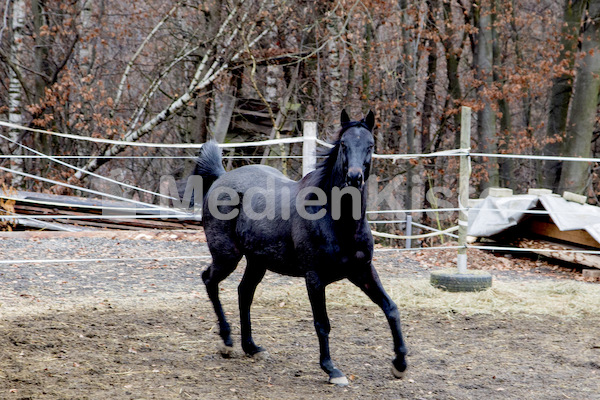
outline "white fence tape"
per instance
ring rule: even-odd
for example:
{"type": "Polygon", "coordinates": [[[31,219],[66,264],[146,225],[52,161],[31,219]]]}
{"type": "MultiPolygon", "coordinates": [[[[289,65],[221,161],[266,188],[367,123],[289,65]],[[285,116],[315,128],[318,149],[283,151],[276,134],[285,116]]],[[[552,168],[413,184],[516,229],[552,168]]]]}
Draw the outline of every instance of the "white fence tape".
{"type": "Polygon", "coordinates": [[[179,200],[172,197],[168,196],[148,190],[109,178],[86,170],[65,162],[58,159],[52,156],[46,155],[31,148],[15,141],[1,134],[0,133],[0,137],[21,147],[29,151],[34,153],[39,156],[43,156],[44,158],[54,162],[72,169],[97,178],[106,181],[116,184],[123,187],[150,194],[156,196],[173,200],[179,200]]]}
{"type": "MultiPolygon", "coordinates": [[[[474,153],[467,149],[454,149],[425,154],[374,154],[373,158],[393,160],[410,159],[428,157],[449,157],[465,155],[480,157],[584,162],[600,162],[600,158],[526,155],[520,154],[500,154],[474,153]]],[[[201,148],[203,144],[185,144],[179,143],[173,144],[134,142],[96,138],[32,128],[3,121],[0,121],[0,126],[32,132],[97,143],[139,147],[197,149],[201,148]]],[[[0,170],[94,194],[129,202],[156,209],[176,213],[160,216],[166,218],[186,218],[195,219],[194,215],[158,206],[84,188],[6,168],[0,166],[0,170]]],[[[61,158],[96,158],[149,159],[154,158],[195,159],[191,156],[49,156],[17,143],[19,145],[37,154],[36,156],[26,155],[0,155],[0,158],[45,158],[77,170],[80,168],[57,160],[61,158]]],[[[295,137],[251,142],[227,143],[218,145],[224,148],[250,147],[297,143],[305,142],[303,137],[295,137]]],[[[381,237],[397,239],[417,239],[447,234],[458,230],[458,225],[442,231],[436,231],[419,235],[404,236],[372,231],[373,235],[381,237]]],[[[367,214],[405,213],[422,212],[449,212],[467,210],[463,207],[451,208],[429,209],[368,211],[367,214]]],[[[2,264],[21,262],[81,262],[104,261],[122,261],[128,259],[118,259],[58,260],[0,260],[2,264]]],[[[47,215],[12,215],[10,216],[0,216],[0,219],[15,218],[80,218],[83,216],[47,215]]],[[[467,248],[487,250],[510,251],[530,251],[524,248],[493,246],[478,246],[468,245],[467,248]]],[[[169,197],[95,174],[89,174],[132,189],[164,197],[169,197]]],[[[158,218],[151,215],[128,215],[98,216],[84,218],[158,218]]],[[[455,249],[461,246],[438,247],[413,249],[378,249],[375,251],[415,251],[429,249],[455,249]]],[[[224,158],[301,158],[304,156],[224,156],[224,158]]],[[[574,253],[600,254],[600,251],[534,249],[538,251],[558,251],[574,253]]],[[[194,258],[204,258],[204,256],[190,257],[137,258],[135,260],[148,260],[194,258]]],[[[524,212],[534,214],[548,214],[545,210],[523,210],[524,212]]],[[[328,147],[333,147],[330,143],[317,139],[317,144],[328,147]]],[[[389,221],[369,221],[373,223],[392,223],[389,221]]],[[[11,140],[1,135],[4,139],[11,140]]]]}
{"type": "Polygon", "coordinates": [[[471,156],[481,157],[498,158],[526,159],[535,160],[542,160],[563,161],[586,162],[600,162],[600,158],[579,157],[557,156],[526,155],[522,154],[499,154],[477,153],[470,153],[471,156]]]}
{"type": "Polygon", "coordinates": [[[0,220],[8,220],[21,218],[40,219],[60,219],[91,220],[116,219],[122,220],[135,219],[176,219],[188,221],[201,221],[201,215],[182,216],[181,214],[164,214],[156,215],[126,214],[116,214],[88,215],[47,214],[30,215],[32,214],[9,214],[7,215],[0,215],[0,220]]]}
{"type": "MultiPolygon", "coordinates": [[[[78,135],[57,132],[27,127],[11,123],[0,121],[0,126],[5,126],[11,128],[24,130],[35,133],[40,133],[78,140],[87,141],[97,143],[139,147],[169,148],[200,149],[203,144],[175,144],[157,143],[135,142],[96,138],[78,135]]],[[[220,147],[227,148],[261,146],[265,146],[277,144],[294,143],[299,143],[305,140],[301,137],[295,137],[293,138],[288,138],[276,139],[253,142],[227,143],[219,144],[220,147]]]]}
{"type": "MultiPolygon", "coordinates": [[[[467,149],[451,149],[432,153],[422,154],[373,154],[374,158],[390,159],[394,160],[399,159],[407,159],[425,157],[454,156],[466,155],[482,157],[509,158],[544,160],[569,161],[582,162],[600,162],[600,158],[564,157],[566,156],[546,156],[515,154],[500,154],[474,153],[467,149]]],[[[172,144],[158,143],[135,142],[96,138],[85,136],[57,132],[33,128],[4,121],[0,121],[0,126],[4,126],[10,128],[24,130],[35,133],[40,133],[78,140],[100,143],[128,146],[146,147],[167,148],[201,149],[202,144],[194,144],[176,143],[172,144]]],[[[290,143],[297,143],[304,142],[304,137],[294,137],[251,142],[229,143],[218,144],[220,147],[227,148],[262,146],[290,143]]],[[[333,147],[330,143],[317,139],[318,144],[328,147],[333,147]]]]}
{"type": "MultiPolygon", "coordinates": [[[[83,155],[77,156],[57,155],[53,158],[60,159],[180,159],[195,160],[198,156],[99,156],[83,155]]],[[[223,154],[223,159],[300,159],[304,156],[290,155],[273,155],[265,156],[243,155],[227,155],[223,154]]],[[[6,155],[0,154],[0,159],[45,159],[49,157],[45,155],[6,155]]]]}
{"type": "Polygon", "coordinates": [[[0,264],[22,264],[27,263],[42,264],[55,263],[59,264],[66,263],[97,262],[118,262],[141,261],[162,261],[175,260],[198,259],[207,259],[212,257],[208,255],[199,255],[197,256],[188,256],[166,257],[146,257],[124,258],[98,258],[76,259],[24,259],[0,260],[0,264]]]}
{"type": "Polygon", "coordinates": [[[416,252],[421,251],[436,250],[446,250],[453,249],[455,250],[461,248],[461,246],[441,246],[437,247],[432,247],[410,248],[378,248],[374,249],[374,252],[378,253],[383,252],[405,252],[409,251],[416,252]]]}
{"type": "Polygon", "coordinates": [[[454,207],[456,208],[432,208],[420,209],[398,210],[375,210],[365,212],[368,214],[379,214],[400,213],[411,213],[434,212],[451,212],[465,210],[469,210],[466,208],[454,207]]]}
{"type": "Polygon", "coordinates": [[[453,232],[459,229],[458,225],[445,230],[432,232],[424,234],[414,235],[407,235],[409,236],[402,235],[398,235],[373,231],[372,229],[371,233],[375,236],[386,238],[405,240],[408,239],[416,239],[427,238],[442,235],[453,232]]]}

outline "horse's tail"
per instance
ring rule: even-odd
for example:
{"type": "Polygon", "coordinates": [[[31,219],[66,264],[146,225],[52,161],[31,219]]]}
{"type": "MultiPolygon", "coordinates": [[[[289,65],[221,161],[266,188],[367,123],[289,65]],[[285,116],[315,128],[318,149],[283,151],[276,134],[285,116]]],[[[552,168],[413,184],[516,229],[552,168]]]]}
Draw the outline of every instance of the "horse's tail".
{"type": "Polygon", "coordinates": [[[222,175],[226,172],[222,164],[222,153],[216,141],[209,141],[203,145],[199,153],[193,173],[194,175],[198,175],[202,177],[203,189],[203,194],[205,199],[206,194],[213,183],[222,175]]]}

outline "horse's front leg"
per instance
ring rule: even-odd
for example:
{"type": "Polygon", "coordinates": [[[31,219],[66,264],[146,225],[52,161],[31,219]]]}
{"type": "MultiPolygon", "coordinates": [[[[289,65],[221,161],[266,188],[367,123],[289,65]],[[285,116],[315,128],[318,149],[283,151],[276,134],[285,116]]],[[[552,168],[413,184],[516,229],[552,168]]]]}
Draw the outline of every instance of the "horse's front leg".
{"type": "Polygon", "coordinates": [[[340,386],[344,386],[348,385],[348,380],[341,371],[334,366],[330,356],[329,341],[330,324],[326,309],[325,288],[317,273],[313,272],[309,272],[306,276],[306,282],[309,298],[313,313],[314,323],[320,346],[320,363],[321,367],[329,376],[329,383],[340,386]]]}
{"type": "Polygon", "coordinates": [[[384,290],[374,266],[372,264],[364,270],[349,276],[349,280],[357,286],[375,303],[381,307],[387,319],[391,329],[396,357],[392,363],[392,369],[393,375],[397,378],[402,378],[407,368],[406,356],[407,350],[402,336],[399,312],[396,305],[384,290]]]}

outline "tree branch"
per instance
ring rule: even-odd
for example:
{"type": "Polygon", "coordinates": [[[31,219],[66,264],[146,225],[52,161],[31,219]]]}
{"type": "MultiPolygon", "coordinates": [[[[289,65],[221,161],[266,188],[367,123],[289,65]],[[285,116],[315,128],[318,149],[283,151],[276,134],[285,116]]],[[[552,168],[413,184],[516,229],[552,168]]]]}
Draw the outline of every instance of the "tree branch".
{"type": "Polygon", "coordinates": [[[146,37],[132,57],[128,63],[122,76],[118,87],[116,96],[113,107],[110,113],[111,118],[113,116],[115,111],[119,106],[123,91],[130,72],[132,68],[134,63],[141,53],[143,49],[150,40],[156,33],[160,28],[172,15],[177,9],[180,6],[181,2],[177,2],[170,10],[152,30],[146,37]]]}
{"type": "MultiPolygon", "coordinates": [[[[214,60],[207,72],[199,80],[200,73],[206,64],[207,57],[205,57],[199,66],[192,81],[196,85],[190,85],[184,94],[148,121],[141,127],[127,133],[123,139],[126,142],[133,142],[138,140],[150,132],[157,126],[168,119],[172,116],[182,111],[192,99],[196,98],[201,91],[214,81],[228,67],[229,63],[237,60],[247,49],[243,48],[237,52],[226,62],[219,58],[214,60]]],[[[87,164],[79,171],[72,176],[69,180],[80,180],[84,175],[86,171],[93,172],[109,160],[105,158],[100,159],[95,158],[89,160],[87,164]]],[[[101,154],[105,157],[117,155],[125,149],[127,145],[119,144],[110,146],[101,154]]],[[[249,43],[249,47],[252,47],[266,35],[274,26],[274,22],[269,25],[249,43]]],[[[230,44],[234,38],[233,35],[225,41],[225,44],[230,44]]],[[[236,35],[239,30],[235,29],[236,35]]]]}

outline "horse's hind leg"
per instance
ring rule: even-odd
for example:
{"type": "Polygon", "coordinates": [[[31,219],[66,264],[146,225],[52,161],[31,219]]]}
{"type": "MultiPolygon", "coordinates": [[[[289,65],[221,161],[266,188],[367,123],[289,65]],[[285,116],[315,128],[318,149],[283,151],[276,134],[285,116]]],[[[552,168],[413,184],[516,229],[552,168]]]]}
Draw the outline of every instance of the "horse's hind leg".
{"type": "Polygon", "coordinates": [[[264,351],[265,349],[255,344],[252,337],[251,328],[250,310],[256,288],[265,275],[266,270],[263,268],[258,268],[249,260],[243,278],[238,287],[239,302],[241,329],[242,347],[245,353],[251,356],[264,351]]]}
{"type": "MultiPolygon", "coordinates": [[[[219,322],[219,333],[226,347],[233,347],[233,342],[231,336],[231,329],[229,324],[226,319],[225,314],[220,301],[219,294],[219,283],[232,273],[235,269],[242,255],[235,252],[226,257],[215,257],[213,254],[213,262],[208,269],[203,272],[202,278],[206,286],[207,293],[212,303],[219,322]]],[[[223,355],[227,355],[228,351],[223,351],[223,355]]]]}

